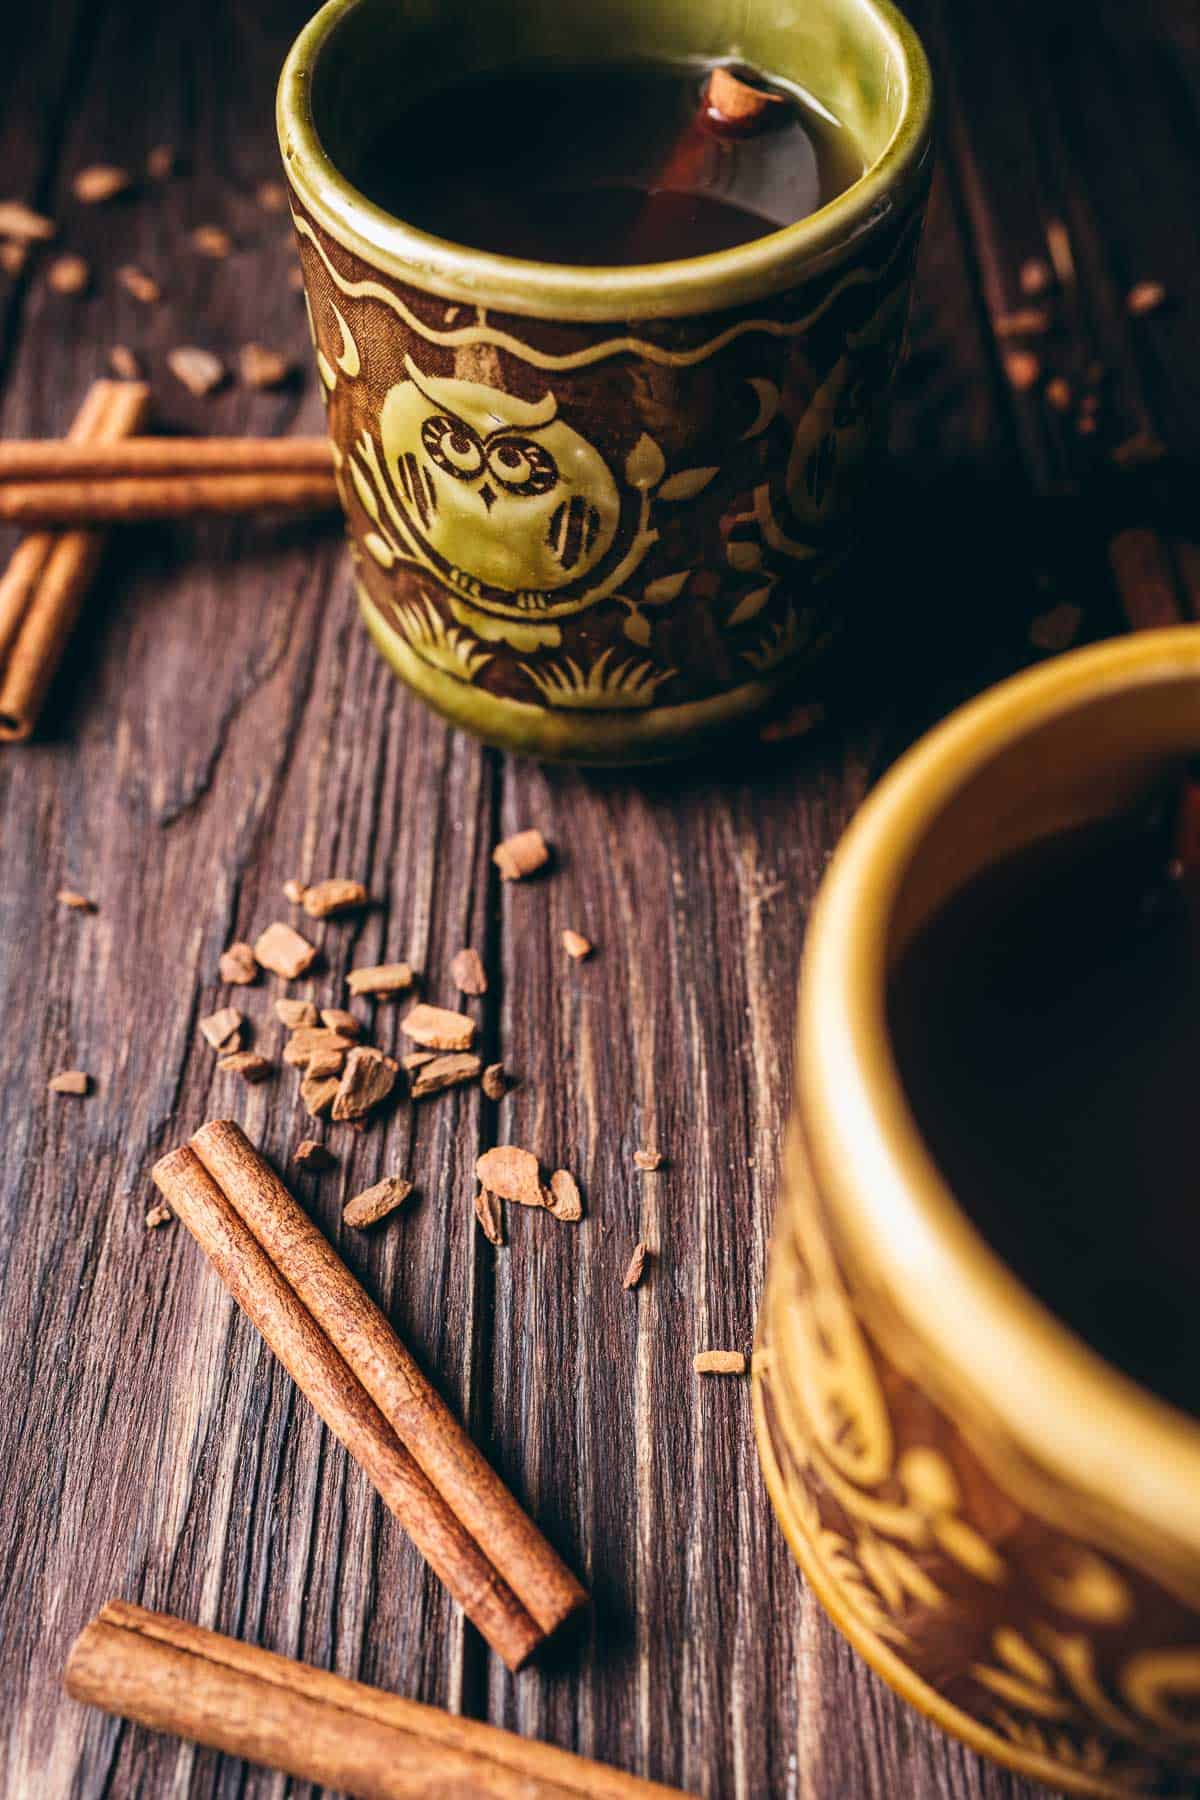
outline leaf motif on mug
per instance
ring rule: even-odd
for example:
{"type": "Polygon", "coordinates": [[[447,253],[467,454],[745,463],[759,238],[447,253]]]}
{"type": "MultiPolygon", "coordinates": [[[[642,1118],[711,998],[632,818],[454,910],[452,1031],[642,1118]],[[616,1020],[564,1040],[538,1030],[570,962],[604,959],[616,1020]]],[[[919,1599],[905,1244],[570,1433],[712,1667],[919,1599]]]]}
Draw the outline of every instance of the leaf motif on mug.
{"type": "Polygon", "coordinates": [[[642,593],[641,600],[643,604],[658,605],[665,604],[676,598],[689,578],[692,571],[685,569],[658,578],[647,584],[642,593]]]}
{"type": "Polygon", "coordinates": [[[719,471],[717,466],[698,467],[678,472],[666,480],[659,491],[659,498],[668,501],[678,501],[690,499],[703,490],[719,471]]]}
{"type": "Polygon", "coordinates": [[[626,461],[625,472],[627,482],[636,489],[645,490],[656,486],[665,472],[665,459],[657,443],[644,432],[630,451],[626,461]]]}
{"type": "Polygon", "coordinates": [[[768,600],[775,584],[773,580],[743,595],[726,622],[731,626],[743,624],[755,618],[768,600]]]}

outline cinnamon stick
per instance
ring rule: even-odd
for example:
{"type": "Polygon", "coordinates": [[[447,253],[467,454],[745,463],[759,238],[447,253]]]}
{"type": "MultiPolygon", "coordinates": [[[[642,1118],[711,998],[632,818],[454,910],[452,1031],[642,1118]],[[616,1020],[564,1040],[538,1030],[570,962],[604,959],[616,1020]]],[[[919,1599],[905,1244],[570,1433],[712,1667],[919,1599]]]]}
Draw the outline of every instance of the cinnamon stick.
{"type": "Polygon", "coordinates": [[[467,1800],[467,1796],[511,1800],[679,1800],[676,1791],[506,1731],[408,1700],[165,1615],[114,1599],[79,1633],[68,1659],[64,1684],[73,1699],[364,1800],[467,1800]]]}
{"type": "Polygon", "coordinates": [[[290,472],[332,473],[332,451],[327,438],[311,436],[272,438],[236,437],[132,437],[106,445],[76,439],[74,434],[66,440],[0,440],[0,478],[11,481],[70,480],[131,476],[290,472]]]}
{"type": "Polygon", "coordinates": [[[152,1174],[169,1207],[200,1245],[233,1296],[330,1429],[364,1471],[447,1589],[509,1668],[517,1669],[529,1658],[544,1635],[408,1453],[359,1382],[244,1223],[194,1151],[185,1145],[161,1159],[152,1174]]]}
{"type": "MultiPolygon", "coordinates": [[[[0,740],[20,740],[30,736],[47,691],[73,629],[104,545],[101,534],[74,530],[60,536],[46,531],[32,534],[17,547],[0,582],[0,740]]],[[[144,384],[98,381],[92,385],[70,429],[69,440],[76,443],[119,438],[138,430],[149,408],[149,390],[144,384]]]]}
{"type": "Polygon", "coordinates": [[[0,485],[0,522],[32,526],[50,525],[67,526],[143,522],[174,518],[243,514],[269,510],[309,513],[337,507],[338,499],[332,469],[327,472],[207,473],[38,480],[0,485]]]}
{"type": "Polygon", "coordinates": [[[586,1593],[496,1474],[381,1313],[236,1123],[216,1120],[199,1129],[190,1146],[274,1265],[319,1325],[411,1455],[541,1629],[548,1635],[586,1602],[586,1593]]]}

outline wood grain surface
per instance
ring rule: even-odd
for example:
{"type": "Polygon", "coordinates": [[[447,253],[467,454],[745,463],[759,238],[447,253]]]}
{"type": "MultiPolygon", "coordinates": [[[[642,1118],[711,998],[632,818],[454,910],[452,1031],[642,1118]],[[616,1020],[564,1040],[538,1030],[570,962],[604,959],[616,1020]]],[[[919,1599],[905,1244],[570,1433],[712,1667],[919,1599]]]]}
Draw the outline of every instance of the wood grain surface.
{"type": "MultiPolygon", "coordinates": [[[[1200,444],[1200,34],[1194,2],[913,0],[940,77],[942,145],[894,434],[898,461],[872,564],[879,616],[844,708],[810,739],[646,777],[592,777],[508,760],[447,729],[405,695],[367,645],[336,529],[248,522],[134,529],[116,537],[34,744],[0,756],[0,972],[8,1035],[0,1212],[0,1655],[5,1796],[268,1797],[313,1790],[83,1710],[60,1693],[68,1643],[106,1597],[117,1593],[424,1701],[449,1706],[708,1796],[808,1800],[1021,1800],[1035,1791],[933,1731],[871,1676],[824,1619],[790,1560],[757,1471],[746,1381],[694,1379],[695,1350],[751,1346],[788,1101],[793,996],[807,909],[835,841],[875,777],[916,732],[987,681],[1036,658],[1030,622],[1064,603],[1081,608],[1080,638],[1198,612],[1200,592],[1193,477],[1200,444]],[[212,1115],[233,1115],[279,1167],[306,1131],[290,1071],[252,1089],[217,1071],[196,1020],[233,997],[274,1051],[273,978],[231,995],[216,980],[220,950],[288,913],[282,882],[328,874],[360,876],[379,903],[358,921],[316,924],[325,969],[294,991],[341,1003],[350,964],[408,958],[433,1004],[456,1004],[449,960],[473,944],[491,978],[477,1009],[485,1047],[520,1078],[500,1105],[466,1088],[397,1112],[384,1130],[331,1133],[340,1169],[292,1184],[596,1600],[589,1631],[546,1668],[511,1677],[488,1655],[177,1226],[146,1231],[150,1164],[212,1115]],[[1008,384],[995,320],[1018,303],[1021,260],[1043,255],[1053,220],[1068,234],[1078,278],[1040,355],[1076,382],[1097,358],[1109,373],[1095,436],[1008,384]],[[574,1227],[510,1206],[505,1250],[485,1243],[471,1211],[473,1159],[493,1142],[522,1142],[579,1175],[587,1216],[574,1227]],[[370,1235],[340,1226],[344,1199],[393,1170],[416,1182],[417,1199],[370,1235]],[[489,854],[499,836],[536,823],[555,848],[553,871],[526,884],[500,884],[489,854]],[[1149,469],[1114,469],[1106,451],[1150,432],[1172,453],[1149,469]],[[1164,281],[1172,303],[1153,319],[1128,318],[1123,294],[1147,276],[1164,281]],[[46,1093],[63,1066],[89,1070],[96,1092],[84,1101],[46,1093]],[[635,1294],[620,1281],[637,1238],[654,1256],[635,1294]],[[96,898],[94,916],[54,905],[64,883],[96,898]],[[562,954],[564,926],[595,942],[586,962],[562,954]],[[665,1152],[658,1174],[633,1169],[639,1145],[665,1152]]],[[[115,342],[143,358],[165,428],[202,433],[318,431],[322,422],[285,218],[259,209],[255,186],[275,174],[272,83],[305,0],[194,7],[64,1],[13,15],[0,68],[0,188],[48,211],[95,271],[85,298],[53,294],[43,252],[0,288],[1,430],[10,437],[60,433],[115,342]],[[166,369],[171,347],[195,342],[229,362],[250,338],[295,357],[301,375],[282,392],[191,396],[166,369]],[[102,208],[72,201],[70,176],[96,159],[138,167],[158,142],[179,147],[180,173],[102,208]],[[161,304],[141,306],[113,278],[130,261],[162,282],[161,304]],[[207,223],[232,233],[227,260],[197,255],[188,234],[207,223]]],[[[395,1047],[398,1010],[378,1007],[375,1041],[395,1047]]]]}

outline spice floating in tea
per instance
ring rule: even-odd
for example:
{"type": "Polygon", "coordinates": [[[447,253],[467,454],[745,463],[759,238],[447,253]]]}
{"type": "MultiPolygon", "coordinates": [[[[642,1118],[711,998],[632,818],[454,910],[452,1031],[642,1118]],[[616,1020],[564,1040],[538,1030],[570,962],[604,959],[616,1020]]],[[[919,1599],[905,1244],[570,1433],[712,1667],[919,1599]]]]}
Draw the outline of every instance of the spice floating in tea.
{"type": "Polygon", "coordinates": [[[355,175],[370,200],[423,231],[485,251],[541,261],[621,266],[689,257],[733,248],[806,217],[847,188],[863,171],[863,159],[850,134],[829,115],[755,71],[682,62],[644,62],[516,69],[463,79],[416,100],[370,144],[355,175]]]}

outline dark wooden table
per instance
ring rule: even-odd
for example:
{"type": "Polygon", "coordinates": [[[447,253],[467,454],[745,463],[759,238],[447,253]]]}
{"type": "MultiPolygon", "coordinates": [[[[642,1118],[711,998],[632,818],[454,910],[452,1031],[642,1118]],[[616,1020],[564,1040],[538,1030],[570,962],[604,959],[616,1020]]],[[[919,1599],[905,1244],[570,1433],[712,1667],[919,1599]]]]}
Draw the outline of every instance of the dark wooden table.
{"type": "MultiPolygon", "coordinates": [[[[806,911],[832,846],[872,781],[902,746],[959,698],[1036,656],[1030,622],[1074,605],[1080,639],[1196,614],[1200,593],[1193,478],[1200,434],[1200,17],[1193,0],[913,1],[939,68],[943,141],[896,421],[897,470],[877,629],[850,705],[814,737],[721,766],[603,780],[511,761],[447,729],[406,696],[367,647],[336,530],[251,524],[131,531],[113,546],[35,743],[0,757],[0,949],[8,1055],[3,1107],[0,1610],[6,1796],[282,1795],[297,1786],[82,1710],[58,1685],[71,1636],[115,1592],[419,1698],[461,1709],[711,1796],[876,1800],[1031,1793],[929,1728],[873,1678],[828,1625],[791,1564],[758,1476],[746,1383],[694,1381],[691,1354],[708,1345],[749,1347],[766,1258],[788,1084],[793,995],[806,911]],[[499,1109],[464,1090],[348,1143],[340,1172],[297,1187],[597,1599],[591,1636],[557,1667],[512,1679],[489,1657],[177,1227],[146,1232],[150,1164],[209,1115],[231,1113],[281,1163],[302,1131],[290,1076],[252,1089],[217,1073],[196,1021],[219,1001],[218,952],[280,915],[288,876],[360,875],[383,903],[359,924],[321,927],[331,995],[349,963],[402,954],[427,973],[426,998],[450,1003],[449,958],[471,942],[489,965],[483,1033],[521,1079],[499,1109]],[[1074,258],[1057,334],[1034,345],[1048,373],[1106,369],[1096,432],[1007,380],[998,320],[1021,301],[1017,270],[1049,240],[1074,258]],[[510,1208],[508,1249],[494,1253],[471,1215],[473,1158],[498,1135],[579,1172],[588,1216],[577,1230],[510,1208]],[[417,1181],[420,1202],[368,1239],[340,1229],[340,1202],[393,1167],[417,1181]],[[551,880],[501,888],[489,859],[499,836],[535,822],[558,849],[551,880]],[[72,1064],[92,1071],[98,1091],[82,1103],[46,1094],[47,1076],[72,1064]],[[1127,317],[1125,291],[1152,276],[1171,298],[1153,318],[1127,317]],[[619,1280],[638,1236],[657,1257],[636,1297],[619,1280]],[[1143,468],[1108,454],[1142,434],[1172,454],[1143,468]],[[596,940],[593,960],[567,966],[558,935],[569,924],[596,940]],[[95,917],[53,904],[63,881],[98,898],[95,917]],[[650,1143],[670,1156],[661,1175],[637,1175],[631,1153],[650,1143]]],[[[11,16],[0,74],[0,189],[49,210],[96,270],[86,299],[49,292],[44,255],[2,282],[3,432],[58,434],[115,342],[144,356],[165,427],[238,433],[320,429],[287,223],[255,205],[255,184],[273,175],[272,82],[304,0],[194,7],[60,1],[11,16]],[[192,399],[166,371],[167,349],[194,341],[232,358],[248,338],[294,353],[307,378],[285,392],[192,399]],[[85,210],[70,200],[70,175],[99,158],[134,165],[159,141],[180,147],[183,172],[123,203],[85,210]],[[129,260],[161,278],[162,304],[142,307],[112,277],[129,260]],[[228,227],[237,247],[223,262],[195,254],[188,232],[209,221],[228,227]]]]}

